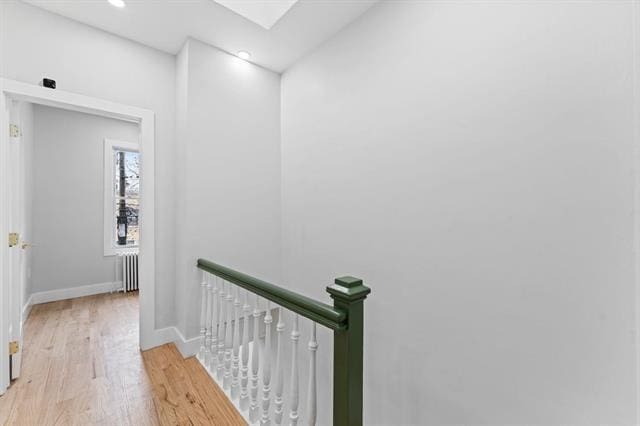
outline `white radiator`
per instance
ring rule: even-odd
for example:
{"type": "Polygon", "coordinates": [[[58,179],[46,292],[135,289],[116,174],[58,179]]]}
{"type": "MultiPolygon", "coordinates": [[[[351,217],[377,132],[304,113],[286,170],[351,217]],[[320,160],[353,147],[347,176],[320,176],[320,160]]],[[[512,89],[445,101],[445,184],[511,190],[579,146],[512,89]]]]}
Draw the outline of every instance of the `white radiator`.
{"type": "Polygon", "coordinates": [[[122,274],[123,290],[125,293],[131,291],[136,291],[139,289],[138,284],[138,253],[125,253],[120,255],[122,262],[122,274]]]}

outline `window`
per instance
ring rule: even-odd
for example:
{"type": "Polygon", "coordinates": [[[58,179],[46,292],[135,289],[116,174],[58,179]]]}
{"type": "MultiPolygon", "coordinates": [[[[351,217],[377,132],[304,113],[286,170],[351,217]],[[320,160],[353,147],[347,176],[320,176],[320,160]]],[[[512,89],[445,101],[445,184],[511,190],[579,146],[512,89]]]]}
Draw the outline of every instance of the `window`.
{"type": "Polygon", "coordinates": [[[104,226],[104,256],[137,250],[139,243],[140,166],[140,155],[138,149],[138,144],[134,143],[106,139],[104,146],[104,183],[105,187],[104,226]]]}

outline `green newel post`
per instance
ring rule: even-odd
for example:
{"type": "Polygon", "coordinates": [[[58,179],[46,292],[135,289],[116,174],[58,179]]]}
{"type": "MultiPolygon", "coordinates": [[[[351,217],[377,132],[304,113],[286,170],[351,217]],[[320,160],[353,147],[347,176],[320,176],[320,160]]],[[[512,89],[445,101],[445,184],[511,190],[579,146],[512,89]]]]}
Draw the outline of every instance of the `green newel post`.
{"type": "Polygon", "coordinates": [[[333,404],[333,426],[359,426],[363,424],[363,321],[364,301],[371,290],[363,284],[362,280],[352,277],[342,277],[335,279],[335,284],[327,287],[327,289],[334,301],[334,307],[346,313],[348,327],[344,330],[334,330],[334,381],[333,404]]]}

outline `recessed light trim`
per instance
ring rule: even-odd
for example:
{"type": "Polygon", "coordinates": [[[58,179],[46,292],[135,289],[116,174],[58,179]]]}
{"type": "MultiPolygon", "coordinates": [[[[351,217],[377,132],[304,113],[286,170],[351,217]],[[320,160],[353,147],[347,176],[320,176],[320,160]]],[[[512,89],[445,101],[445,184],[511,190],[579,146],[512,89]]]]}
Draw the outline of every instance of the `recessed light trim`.
{"type": "Polygon", "coordinates": [[[124,8],[126,5],[124,1],[122,0],[108,0],[109,3],[113,6],[119,8],[124,8]]]}
{"type": "Polygon", "coordinates": [[[238,57],[244,60],[249,60],[251,56],[248,52],[244,51],[239,51],[237,54],[238,57]]]}

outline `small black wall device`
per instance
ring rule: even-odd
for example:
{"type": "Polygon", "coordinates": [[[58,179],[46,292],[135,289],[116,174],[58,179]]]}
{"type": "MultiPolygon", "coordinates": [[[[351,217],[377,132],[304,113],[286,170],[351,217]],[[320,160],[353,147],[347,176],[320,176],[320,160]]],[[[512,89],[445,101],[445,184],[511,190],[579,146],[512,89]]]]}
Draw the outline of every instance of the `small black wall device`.
{"type": "Polygon", "coordinates": [[[43,86],[48,88],[55,89],[56,89],[56,84],[55,80],[44,78],[42,82],[43,86]]]}

